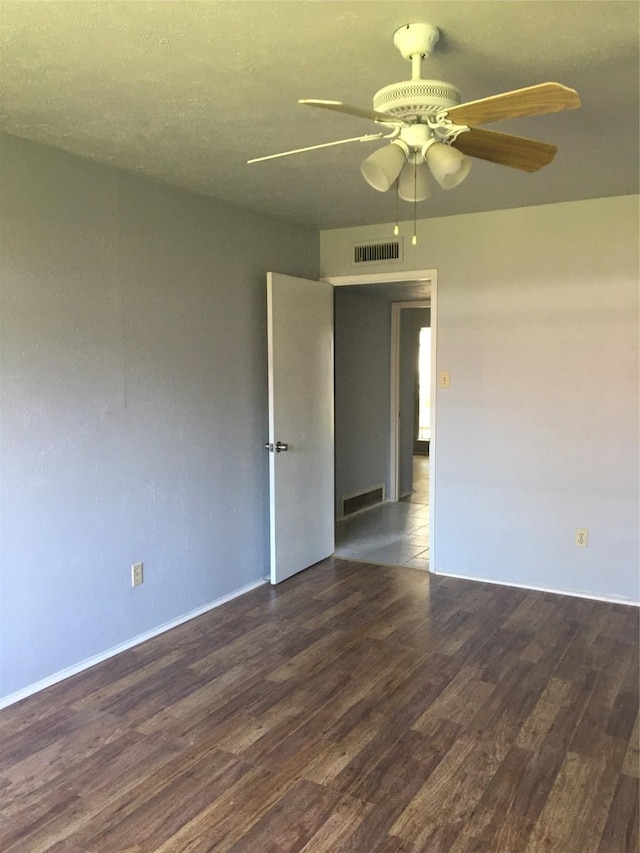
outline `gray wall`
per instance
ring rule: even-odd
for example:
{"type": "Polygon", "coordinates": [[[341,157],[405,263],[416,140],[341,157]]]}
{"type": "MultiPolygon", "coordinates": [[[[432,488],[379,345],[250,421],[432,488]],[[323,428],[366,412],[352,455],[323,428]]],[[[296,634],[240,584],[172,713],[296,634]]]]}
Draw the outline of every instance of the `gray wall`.
{"type": "Polygon", "coordinates": [[[140,179],[8,136],[2,139],[2,316],[0,642],[0,695],[7,695],[260,579],[268,571],[268,462],[263,446],[267,433],[265,271],[270,270],[313,278],[318,274],[318,233],[140,179]],[[131,589],[130,564],[141,559],[146,567],[143,587],[131,589]]]}
{"type": "MultiPolygon", "coordinates": [[[[437,269],[437,369],[450,371],[451,388],[436,390],[435,517],[436,571],[509,583],[639,601],[639,354],[638,277],[639,237],[638,196],[627,196],[419,221],[417,246],[406,240],[403,264],[390,266],[387,271],[437,269]],[[589,547],[575,547],[575,529],[589,528],[589,547]]],[[[332,230],[321,233],[321,271],[323,275],[352,274],[351,249],[354,242],[388,238],[392,225],[332,230]]]]}
{"type": "Polygon", "coordinates": [[[365,297],[361,288],[335,288],[335,369],[336,517],[342,516],[342,498],[384,484],[386,491],[388,487],[389,406],[390,384],[390,307],[386,300],[365,297]]]}

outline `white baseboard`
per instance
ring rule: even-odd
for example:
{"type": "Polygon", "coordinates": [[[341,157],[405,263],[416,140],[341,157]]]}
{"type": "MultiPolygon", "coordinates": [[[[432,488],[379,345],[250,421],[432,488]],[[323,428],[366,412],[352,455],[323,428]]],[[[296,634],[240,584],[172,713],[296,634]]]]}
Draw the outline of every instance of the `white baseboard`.
{"type": "Polygon", "coordinates": [[[482,577],[461,575],[443,571],[436,569],[431,569],[432,573],[437,576],[472,581],[533,591],[576,597],[591,600],[601,601],[609,603],[640,607],[640,601],[637,601],[613,595],[608,596],[591,593],[568,590],[543,587],[512,583],[482,577]]]}
{"type": "Polygon", "coordinates": [[[0,699],[0,709],[4,708],[32,695],[127,650],[224,604],[266,583],[265,579],[260,579],[237,590],[172,620],[136,636],[105,651],[77,663],[10,694],[0,699]]]}

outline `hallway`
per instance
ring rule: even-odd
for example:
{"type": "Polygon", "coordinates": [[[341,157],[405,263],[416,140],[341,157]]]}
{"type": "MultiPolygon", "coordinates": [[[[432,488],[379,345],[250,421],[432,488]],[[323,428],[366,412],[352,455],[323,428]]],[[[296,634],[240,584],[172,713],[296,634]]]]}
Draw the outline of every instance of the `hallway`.
{"type": "Polygon", "coordinates": [[[429,569],[429,456],[414,456],[414,491],[397,503],[386,503],[337,523],[336,534],[335,555],[343,558],[386,565],[404,566],[425,570],[429,569]]]}

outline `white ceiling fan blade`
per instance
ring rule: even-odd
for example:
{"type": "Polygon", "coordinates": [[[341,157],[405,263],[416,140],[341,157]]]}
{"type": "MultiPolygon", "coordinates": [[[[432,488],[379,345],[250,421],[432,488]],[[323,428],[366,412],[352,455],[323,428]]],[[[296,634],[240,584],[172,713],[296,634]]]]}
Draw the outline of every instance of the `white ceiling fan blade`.
{"type": "Polygon", "coordinates": [[[354,116],[369,119],[379,123],[394,125],[405,125],[410,124],[405,119],[370,109],[349,106],[339,101],[311,99],[303,99],[298,101],[299,104],[322,108],[343,113],[354,116]]]}
{"type": "Polygon", "coordinates": [[[353,142],[364,142],[381,138],[386,135],[382,133],[377,133],[330,142],[306,147],[287,151],[248,160],[248,164],[274,159],[291,155],[353,142]]]}

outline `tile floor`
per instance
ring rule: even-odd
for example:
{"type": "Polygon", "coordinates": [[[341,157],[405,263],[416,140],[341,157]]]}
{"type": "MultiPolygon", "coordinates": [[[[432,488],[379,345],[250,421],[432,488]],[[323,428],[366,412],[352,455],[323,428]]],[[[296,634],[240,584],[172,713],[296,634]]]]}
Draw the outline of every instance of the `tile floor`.
{"type": "Polygon", "coordinates": [[[345,558],[388,565],[403,565],[413,568],[429,570],[429,512],[428,497],[429,475],[429,458],[425,456],[414,456],[414,492],[397,503],[386,503],[340,522],[336,526],[335,555],[345,558]]]}

